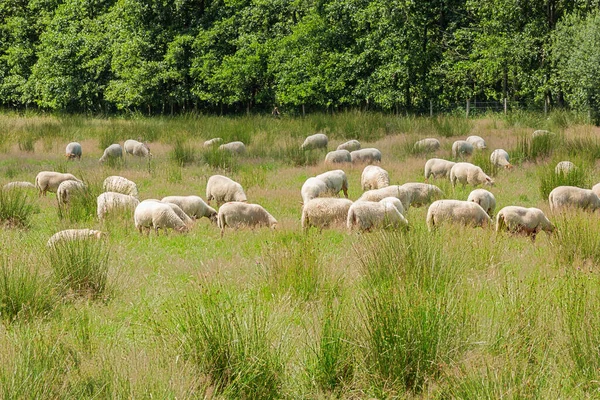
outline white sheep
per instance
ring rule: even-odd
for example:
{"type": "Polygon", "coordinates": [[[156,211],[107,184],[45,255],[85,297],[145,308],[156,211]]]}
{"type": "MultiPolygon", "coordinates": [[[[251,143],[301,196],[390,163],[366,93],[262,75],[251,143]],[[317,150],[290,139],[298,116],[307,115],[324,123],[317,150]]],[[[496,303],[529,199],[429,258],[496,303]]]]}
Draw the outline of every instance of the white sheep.
{"type": "Polygon", "coordinates": [[[107,147],[104,151],[103,155],[99,160],[100,162],[104,162],[109,159],[122,159],[123,155],[123,150],[120,144],[111,144],[111,145],[107,147]]]}
{"type": "Polygon", "coordinates": [[[479,149],[486,149],[487,147],[484,139],[479,136],[473,135],[468,137],[467,137],[466,141],[471,144],[472,144],[474,148],[479,149]]]}
{"type": "Polygon", "coordinates": [[[405,215],[406,211],[401,201],[396,197],[386,197],[379,201],[389,203],[395,206],[398,211],[403,215],[405,215]]]}
{"type": "Polygon", "coordinates": [[[361,186],[363,191],[382,188],[389,186],[390,180],[388,172],[384,169],[378,166],[371,165],[367,165],[363,170],[361,177],[361,186]]]}
{"type": "Polygon", "coordinates": [[[223,139],[219,137],[215,137],[217,138],[213,138],[204,142],[203,147],[207,148],[208,147],[212,147],[217,145],[223,142],[223,139]]]}
{"type": "Polygon", "coordinates": [[[25,181],[17,181],[13,182],[9,182],[3,186],[3,190],[24,189],[36,189],[35,185],[29,182],[25,181]]]}
{"type": "Polygon", "coordinates": [[[393,197],[397,198],[401,201],[405,211],[408,211],[411,204],[412,197],[410,196],[412,195],[411,191],[404,187],[396,185],[393,185],[379,189],[370,190],[363,193],[357,201],[363,201],[378,202],[387,197],[393,197]]]}
{"type": "Polygon", "coordinates": [[[239,202],[246,202],[247,198],[242,186],[242,185],[225,176],[219,175],[213,175],[207,180],[206,195],[207,202],[215,200],[218,206],[226,202],[234,201],[239,202]]]}
{"type": "Polygon", "coordinates": [[[69,160],[76,158],[81,159],[82,153],[82,147],[80,143],[76,142],[71,142],[66,146],[65,155],[69,160]]]}
{"type": "Polygon", "coordinates": [[[63,206],[70,202],[70,198],[77,193],[81,193],[85,190],[86,186],[82,181],[67,180],[60,183],[58,187],[56,192],[58,205],[63,206]]]}
{"type": "Polygon", "coordinates": [[[97,216],[100,221],[109,213],[117,211],[134,211],[137,206],[140,202],[136,197],[129,195],[116,192],[104,192],[97,197],[97,216]]]}
{"type": "Polygon", "coordinates": [[[94,239],[100,239],[106,236],[108,234],[101,231],[89,229],[66,229],[58,232],[51,236],[47,243],[47,247],[53,248],[59,244],[63,244],[67,242],[83,240],[94,239]]]}
{"type": "Polygon", "coordinates": [[[358,201],[352,204],[348,211],[347,223],[346,224],[349,230],[356,228],[362,231],[369,231],[375,228],[399,228],[408,226],[408,222],[402,213],[399,211],[394,203],[385,198],[378,202],[358,201]]]}
{"type": "Polygon", "coordinates": [[[342,224],[346,222],[349,208],[353,203],[351,200],[339,198],[314,198],[303,204],[302,210],[301,223],[302,228],[306,229],[312,226],[322,229],[335,224],[342,224]]]}
{"type": "Polygon", "coordinates": [[[553,212],[557,212],[564,208],[579,208],[590,211],[594,211],[600,207],[600,199],[593,190],[570,186],[559,186],[552,190],[549,195],[550,210],[553,212]]]}
{"type": "Polygon", "coordinates": [[[229,152],[233,154],[245,154],[246,152],[246,148],[243,142],[239,141],[235,141],[233,142],[228,143],[224,144],[222,144],[217,148],[220,150],[229,152]]]}
{"type": "Polygon", "coordinates": [[[217,215],[216,210],[209,206],[201,197],[192,195],[190,196],[169,196],[165,197],[160,201],[176,204],[188,215],[193,218],[198,218],[207,217],[211,221],[216,223],[217,215]]]}
{"type": "Polygon", "coordinates": [[[39,194],[45,196],[47,192],[56,192],[59,186],[63,181],[72,180],[82,182],[73,175],[69,173],[62,173],[50,171],[43,171],[38,173],[35,179],[35,186],[38,190],[39,194]]]}
{"type": "Polygon", "coordinates": [[[351,156],[349,151],[347,150],[341,149],[343,150],[339,150],[328,152],[326,155],[325,160],[325,164],[333,164],[350,163],[351,161],[351,156]]]}
{"type": "Polygon", "coordinates": [[[267,226],[273,229],[276,228],[277,220],[261,206],[257,204],[250,204],[243,202],[227,202],[219,209],[217,219],[217,224],[221,231],[221,236],[223,236],[225,227],[228,226],[233,228],[248,227],[255,228],[253,227],[267,226]]]}
{"type": "Polygon", "coordinates": [[[133,196],[134,197],[138,198],[138,189],[136,183],[123,177],[119,176],[109,176],[104,180],[103,185],[103,192],[115,192],[133,196]]]}
{"type": "Polygon", "coordinates": [[[351,162],[354,164],[371,164],[381,162],[382,154],[378,149],[374,148],[364,148],[366,149],[361,149],[350,152],[351,158],[351,162]]]}
{"type": "Polygon", "coordinates": [[[429,204],[433,201],[443,198],[444,194],[440,188],[436,186],[431,184],[421,183],[414,183],[405,183],[399,187],[409,192],[410,202],[410,206],[419,207],[429,204]]]}
{"type": "Polygon", "coordinates": [[[554,172],[557,175],[561,174],[566,175],[576,170],[577,168],[575,164],[569,161],[562,161],[556,164],[554,172]]]}
{"type": "Polygon", "coordinates": [[[478,204],[473,202],[456,200],[437,200],[430,205],[427,213],[426,222],[429,230],[431,230],[445,221],[463,224],[463,225],[476,227],[479,226],[484,227],[493,224],[492,220],[482,207],[478,204]]]}
{"type": "Polygon", "coordinates": [[[452,148],[452,154],[455,159],[460,157],[472,155],[474,148],[472,144],[464,140],[458,140],[453,143],[452,148]]]}
{"type": "Polygon", "coordinates": [[[306,180],[303,185],[301,189],[301,195],[303,204],[305,204],[310,200],[320,197],[324,196],[330,192],[326,182],[321,179],[315,177],[311,177],[306,180]]]}
{"type": "Polygon", "coordinates": [[[481,168],[470,163],[462,162],[458,162],[450,169],[450,181],[454,187],[458,181],[464,186],[467,184],[475,186],[483,184],[493,186],[495,182],[489,176],[485,174],[481,168]]]}
{"type": "Polygon", "coordinates": [[[555,134],[547,130],[537,130],[533,132],[532,135],[533,138],[549,136],[554,136],[555,134]]]}
{"type": "Polygon", "coordinates": [[[316,133],[318,134],[311,135],[307,137],[301,146],[301,150],[309,150],[323,148],[327,148],[328,142],[328,138],[325,134],[321,133],[316,133]]]}
{"type": "Polygon", "coordinates": [[[124,142],[124,148],[126,153],[134,156],[141,157],[153,157],[147,144],[136,140],[130,139],[124,142]]]}
{"type": "Polygon", "coordinates": [[[440,143],[438,139],[432,138],[426,138],[418,141],[414,143],[413,148],[414,151],[419,152],[433,152],[439,149],[440,147],[440,143]]]}
{"type": "Polygon", "coordinates": [[[595,185],[594,185],[591,190],[598,196],[600,197],[600,183],[599,183],[595,185]]]}
{"type": "Polygon", "coordinates": [[[536,236],[540,231],[544,231],[551,235],[554,232],[555,228],[545,215],[542,210],[535,208],[527,208],[519,206],[508,206],[501,209],[496,216],[496,232],[503,230],[519,234],[523,234],[530,237],[534,241],[536,236]]]}
{"type": "Polygon", "coordinates": [[[361,148],[361,143],[357,140],[350,140],[346,142],[341,144],[337,147],[337,150],[346,150],[349,152],[353,151],[358,150],[361,148]]]}
{"type": "Polygon", "coordinates": [[[327,186],[329,193],[335,196],[339,194],[340,191],[343,191],[345,197],[348,198],[348,180],[346,175],[343,170],[338,169],[338,170],[327,171],[327,172],[317,175],[316,178],[322,180],[327,186]]]}
{"type": "Polygon", "coordinates": [[[148,233],[152,227],[158,236],[158,229],[163,229],[167,234],[167,229],[172,229],[178,232],[188,232],[188,227],[180,218],[169,204],[154,200],[144,200],[137,205],[134,212],[134,220],[136,228],[142,233],[144,228],[148,228],[148,233]]]}
{"type": "Polygon", "coordinates": [[[183,209],[176,204],[174,203],[162,201],[161,202],[166,204],[170,206],[175,213],[184,223],[187,227],[191,227],[192,226],[194,221],[192,219],[183,209]]]}
{"type": "Polygon", "coordinates": [[[492,164],[496,167],[501,168],[505,168],[509,169],[513,167],[512,166],[509,161],[509,154],[503,149],[496,149],[491,153],[490,158],[490,160],[492,164]]]}
{"type": "Polygon", "coordinates": [[[451,168],[457,163],[450,161],[446,160],[437,158],[433,158],[428,160],[425,164],[424,170],[425,180],[428,180],[431,175],[435,178],[448,178],[451,168]]]}
{"type": "Polygon", "coordinates": [[[494,195],[490,192],[484,189],[474,189],[469,195],[467,201],[475,202],[481,206],[485,210],[488,215],[492,216],[496,206],[496,200],[494,195]]]}

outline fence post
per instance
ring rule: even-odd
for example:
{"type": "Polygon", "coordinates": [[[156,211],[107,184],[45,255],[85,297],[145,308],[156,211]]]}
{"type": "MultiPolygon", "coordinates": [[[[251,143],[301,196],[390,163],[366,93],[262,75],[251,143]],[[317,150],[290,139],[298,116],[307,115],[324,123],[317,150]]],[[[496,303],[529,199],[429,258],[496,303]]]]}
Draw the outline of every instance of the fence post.
{"type": "Polygon", "coordinates": [[[548,100],[546,95],[544,103],[544,114],[546,117],[548,110],[548,100]]]}
{"type": "Polygon", "coordinates": [[[470,106],[470,99],[467,99],[466,104],[466,118],[470,117],[469,116],[470,106]]]}
{"type": "Polygon", "coordinates": [[[507,98],[505,98],[503,100],[504,112],[505,116],[507,113],[507,98]]]}
{"type": "Polygon", "coordinates": [[[433,101],[431,100],[429,101],[430,105],[430,117],[433,117],[433,101]]]}

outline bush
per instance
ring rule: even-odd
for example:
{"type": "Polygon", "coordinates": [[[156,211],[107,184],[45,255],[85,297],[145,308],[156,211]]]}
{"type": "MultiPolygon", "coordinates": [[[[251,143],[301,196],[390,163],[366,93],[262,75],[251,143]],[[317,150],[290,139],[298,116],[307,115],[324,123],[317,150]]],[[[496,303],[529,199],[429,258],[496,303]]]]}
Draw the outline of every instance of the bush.
{"type": "Polygon", "coordinates": [[[25,189],[14,188],[9,190],[0,189],[0,222],[6,226],[11,227],[29,228],[31,216],[39,210],[36,204],[35,204],[31,190],[25,189]]]}

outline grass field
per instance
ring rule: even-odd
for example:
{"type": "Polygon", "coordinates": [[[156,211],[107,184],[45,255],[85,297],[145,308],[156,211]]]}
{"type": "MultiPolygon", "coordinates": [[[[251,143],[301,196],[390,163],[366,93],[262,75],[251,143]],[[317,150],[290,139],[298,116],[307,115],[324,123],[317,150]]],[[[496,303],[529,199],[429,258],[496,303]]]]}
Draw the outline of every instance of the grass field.
{"type": "MultiPolygon", "coordinates": [[[[600,396],[600,225],[596,214],[573,212],[559,216],[550,214],[546,194],[555,186],[567,183],[589,187],[600,181],[600,131],[572,114],[488,116],[474,120],[448,116],[434,119],[351,113],[310,116],[304,119],[185,117],[157,119],[96,119],[76,117],[0,115],[0,182],[32,181],[42,169],[72,173],[88,182],[88,194],[68,209],[59,210],[54,193],[40,199],[35,192],[20,197],[0,196],[0,319],[0,398],[465,398],[592,398],[600,396]],[[423,166],[429,156],[412,152],[412,143],[423,137],[439,137],[443,147],[433,156],[450,159],[452,141],[474,134],[485,138],[488,148],[470,159],[495,177],[496,211],[509,204],[541,208],[558,228],[555,236],[540,235],[535,243],[524,237],[449,225],[430,233],[425,226],[426,207],[408,210],[409,232],[348,233],[344,228],[301,231],[300,187],[307,178],[325,171],[323,151],[301,152],[298,148],[305,136],[319,131],[329,135],[329,151],[348,139],[359,139],[364,147],[377,147],[383,154],[381,166],[389,172],[392,184],[423,181],[423,166]],[[189,234],[139,235],[130,214],[100,222],[95,219],[95,200],[105,176],[120,175],[137,182],[141,199],[192,194],[204,197],[207,178],[219,172],[243,184],[250,202],[261,204],[279,221],[278,229],[226,230],[224,237],[206,218],[197,221],[189,234]],[[69,228],[92,228],[108,232],[108,237],[91,248],[76,244],[62,252],[51,252],[45,245],[52,233],[69,228]],[[98,161],[105,146],[131,138],[148,141],[154,157],[150,160],[126,157],[123,163],[101,166],[98,161]],[[218,136],[247,143],[247,155],[232,158],[201,147],[203,141],[218,136]],[[515,169],[492,171],[488,156],[496,147],[508,150],[515,169]],[[552,175],[555,163],[568,159],[580,167],[570,181],[552,175]],[[63,148],[74,139],[83,145],[82,161],[66,161],[63,148]],[[552,141],[536,144],[529,139],[535,129],[547,129],[557,133],[552,141]]],[[[346,166],[352,200],[359,197],[361,167],[346,166]]],[[[450,198],[466,199],[472,187],[453,189],[447,181],[434,181],[450,198]]]]}

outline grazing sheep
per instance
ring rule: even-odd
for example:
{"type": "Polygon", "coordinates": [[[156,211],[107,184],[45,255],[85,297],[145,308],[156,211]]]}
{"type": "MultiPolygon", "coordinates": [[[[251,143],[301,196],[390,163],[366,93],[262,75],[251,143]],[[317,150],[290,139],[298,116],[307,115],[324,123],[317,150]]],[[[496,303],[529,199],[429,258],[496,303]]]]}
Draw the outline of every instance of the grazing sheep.
{"type": "Polygon", "coordinates": [[[372,148],[364,148],[366,149],[361,149],[350,152],[351,158],[351,162],[354,164],[372,164],[377,162],[381,162],[382,154],[378,149],[372,148]]]}
{"type": "Polygon", "coordinates": [[[569,161],[560,161],[555,167],[555,174],[557,175],[561,174],[566,175],[576,170],[577,168],[575,164],[569,161]]]}
{"type": "Polygon", "coordinates": [[[501,168],[499,167],[510,169],[512,168],[512,166],[509,162],[509,156],[507,152],[505,150],[501,149],[496,149],[491,153],[490,157],[491,163],[496,167],[501,168]]]}
{"type": "Polygon", "coordinates": [[[80,143],[76,142],[71,142],[66,146],[65,155],[69,160],[76,158],[81,159],[82,153],[82,147],[80,143]]]}
{"type": "Polygon", "coordinates": [[[138,196],[138,192],[137,185],[132,181],[120,176],[109,176],[104,180],[103,185],[103,191],[108,192],[115,192],[133,196],[137,198],[138,196]]]}
{"type": "Polygon", "coordinates": [[[169,202],[166,202],[160,201],[170,206],[175,213],[184,223],[187,227],[188,227],[192,226],[194,221],[190,218],[190,216],[183,211],[177,204],[169,202]]]}
{"type": "Polygon", "coordinates": [[[58,232],[51,236],[47,243],[47,247],[54,248],[57,244],[73,241],[93,239],[100,239],[106,236],[108,234],[101,231],[89,229],[66,229],[58,232]]]}
{"type": "Polygon", "coordinates": [[[314,198],[304,204],[302,210],[301,224],[303,229],[306,229],[312,226],[322,229],[334,224],[342,224],[346,222],[349,208],[353,203],[351,200],[338,198],[314,198]]]}
{"type": "Polygon", "coordinates": [[[387,197],[393,197],[397,198],[401,201],[405,211],[408,211],[412,201],[411,195],[412,195],[411,191],[404,187],[396,185],[392,185],[384,188],[371,190],[364,192],[363,195],[355,202],[361,201],[378,202],[387,197]]]}
{"type": "Polygon", "coordinates": [[[445,160],[437,158],[432,158],[427,161],[425,165],[424,170],[425,180],[428,180],[431,175],[435,178],[448,178],[451,168],[457,163],[450,161],[445,160]]]}
{"type": "Polygon", "coordinates": [[[438,139],[432,138],[425,138],[414,143],[413,150],[417,152],[433,152],[439,149],[440,147],[440,143],[438,139]]]}
{"type": "Polygon", "coordinates": [[[532,240],[535,241],[536,236],[540,231],[544,231],[551,235],[554,232],[555,228],[545,215],[542,210],[535,208],[528,208],[517,206],[508,206],[501,209],[498,213],[496,219],[496,232],[503,230],[519,234],[524,234],[531,237],[532,240]]]}
{"type": "Polygon", "coordinates": [[[79,192],[80,193],[84,191],[86,187],[84,183],[80,181],[69,180],[61,182],[56,191],[57,197],[58,205],[63,206],[69,202],[72,195],[79,192]]]}
{"type": "Polygon", "coordinates": [[[375,228],[399,228],[408,226],[408,222],[402,213],[399,211],[394,203],[385,198],[378,202],[374,202],[358,201],[352,204],[348,211],[347,222],[347,227],[350,231],[355,227],[362,231],[369,231],[375,228]]]}
{"type": "Polygon", "coordinates": [[[361,143],[357,140],[350,140],[346,142],[341,144],[337,147],[337,150],[346,150],[349,152],[353,151],[358,150],[361,148],[361,143]]]}
{"type": "Polygon", "coordinates": [[[403,205],[401,201],[398,198],[394,197],[387,197],[379,201],[389,203],[395,206],[398,211],[403,215],[405,215],[406,210],[405,210],[403,205]]]}
{"type": "Polygon", "coordinates": [[[484,227],[493,223],[491,219],[482,207],[478,204],[470,201],[450,200],[439,200],[432,203],[428,210],[426,221],[429,230],[431,230],[445,221],[453,222],[475,227],[479,226],[484,227]]]}
{"type": "Polygon", "coordinates": [[[301,195],[303,204],[305,204],[310,200],[320,197],[324,196],[330,192],[326,182],[321,179],[315,177],[311,177],[306,180],[301,189],[301,195]]]}
{"type": "Polygon", "coordinates": [[[115,211],[134,211],[137,206],[140,202],[136,197],[129,195],[116,192],[109,192],[111,191],[100,194],[97,198],[97,216],[99,220],[103,220],[107,213],[111,213],[115,211]]]}
{"type": "Polygon", "coordinates": [[[212,222],[216,222],[217,218],[217,214],[216,210],[209,206],[200,196],[169,196],[165,197],[160,201],[176,204],[188,215],[193,218],[198,218],[207,217],[212,222]]]}
{"type": "Polygon", "coordinates": [[[343,150],[339,150],[328,152],[325,158],[325,164],[331,164],[350,163],[351,161],[351,156],[349,150],[345,150],[341,149],[343,150]]]}
{"type": "Polygon", "coordinates": [[[120,144],[112,144],[106,148],[103,154],[103,156],[98,160],[102,163],[109,159],[116,159],[121,158],[122,160],[123,154],[123,150],[120,144]]]}
{"type": "Polygon", "coordinates": [[[371,165],[367,165],[363,170],[361,177],[361,186],[363,191],[375,189],[378,189],[389,186],[390,180],[388,172],[382,168],[378,166],[371,165]]]}
{"type": "Polygon", "coordinates": [[[467,137],[466,141],[471,144],[472,144],[474,148],[479,149],[486,149],[487,147],[484,139],[479,136],[473,135],[468,137],[467,137]]]}
{"type": "Polygon", "coordinates": [[[261,206],[257,204],[250,204],[243,202],[228,202],[219,209],[217,219],[217,224],[221,231],[221,236],[222,238],[226,225],[233,228],[246,227],[252,227],[268,226],[273,229],[277,226],[277,220],[261,206]]]}
{"type": "Polygon", "coordinates": [[[549,195],[550,210],[553,212],[559,211],[564,208],[580,208],[585,210],[594,211],[600,207],[600,198],[592,190],[571,186],[559,186],[552,190],[549,195]]]}
{"type": "Polygon", "coordinates": [[[481,206],[486,212],[490,217],[492,216],[496,206],[496,199],[492,193],[484,189],[474,189],[469,195],[467,201],[475,202],[481,206]]]}
{"type": "Polygon", "coordinates": [[[444,197],[444,194],[440,188],[434,185],[423,183],[405,183],[399,187],[408,191],[410,199],[410,206],[416,207],[420,207],[431,203],[432,201],[440,199],[444,197]]]}
{"type": "Polygon", "coordinates": [[[318,133],[307,137],[301,146],[301,150],[309,150],[323,148],[327,148],[328,142],[328,137],[322,133],[318,133]]]}
{"type": "Polygon", "coordinates": [[[38,173],[35,179],[35,186],[38,190],[39,194],[45,196],[47,192],[56,192],[59,186],[62,182],[70,180],[82,182],[73,175],[69,173],[62,173],[50,171],[43,171],[38,173]]]}
{"type": "Polygon", "coordinates": [[[462,140],[458,140],[453,143],[452,148],[452,154],[455,159],[460,157],[472,155],[474,148],[472,144],[466,141],[462,140]]]}
{"type": "Polygon", "coordinates": [[[594,185],[591,190],[598,196],[600,197],[600,183],[599,183],[595,185],[594,185]]]}
{"type": "Polygon", "coordinates": [[[532,137],[534,138],[539,137],[550,136],[554,136],[554,133],[551,132],[546,130],[537,130],[533,132],[532,137]]]}
{"type": "Polygon", "coordinates": [[[147,144],[134,140],[130,139],[124,142],[124,148],[126,153],[134,156],[141,157],[153,157],[147,144]]]}
{"type": "Polygon", "coordinates": [[[3,190],[24,189],[36,189],[35,185],[29,182],[23,181],[18,181],[14,182],[10,182],[6,184],[3,186],[3,190]]]}
{"type": "Polygon", "coordinates": [[[208,147],[212,147],[217,145],[223,142],[223,139],[219,137],[215,137],[217,138],[213,138],[204,142],[203,147],[207,148],[208,147]]]}
{"type": "Polygon", "coordinates": [[[239,141],[236,141],[228,143],[224,144],[221,144],[218,149],[222,151],[226,151],[231,153],[234,154],[245,154],[246,152],[246,148],[243,142],[239,141]]]}
{"type": "Polygon", "coordinates": [[[215,200],[218,206],[226,202],[234,201],[239,202],[246,202],[247,198],[241,184],[238,183],[227,177],[220,175],[213,175],[208,180],[206,190],[206,198],[208,202],[215,200]]]}
{"type": "Polygon", "coordinates": [[[329,194],[330,193],[333,195],[338,195],[340,191],[343,191],[345,197],[348,198],[348,182],[347,177],[344,171],[339,169],[337,170],[327,171],[327,172],[317,175],[316,178],[322,180],[327,186],[329,194]]]}
{"type": "Polygon", "coordinates": [[[494,182],[490,177],[485,174],[481,168],[470,163],[462,162],[458,162],[450,169],[450,181],[454,187],[458,181],[464,186],[468,184],[475,186],[483,184],[493,186],[494,182]]]}
{"type": "Polygon", "coordinates": [[[134,212],[134,220],[136,228],[142,233],[144,228],[148,228],[148,233],[149,233],[151,226],[158,236],[158,229],[163,229],[167,234],[167,229],[171,228],[178,232],[188,232],[188,227],[174,211],[170,204],[160,202],[156,200],[144,200],[137,205],[134,212]]]}

